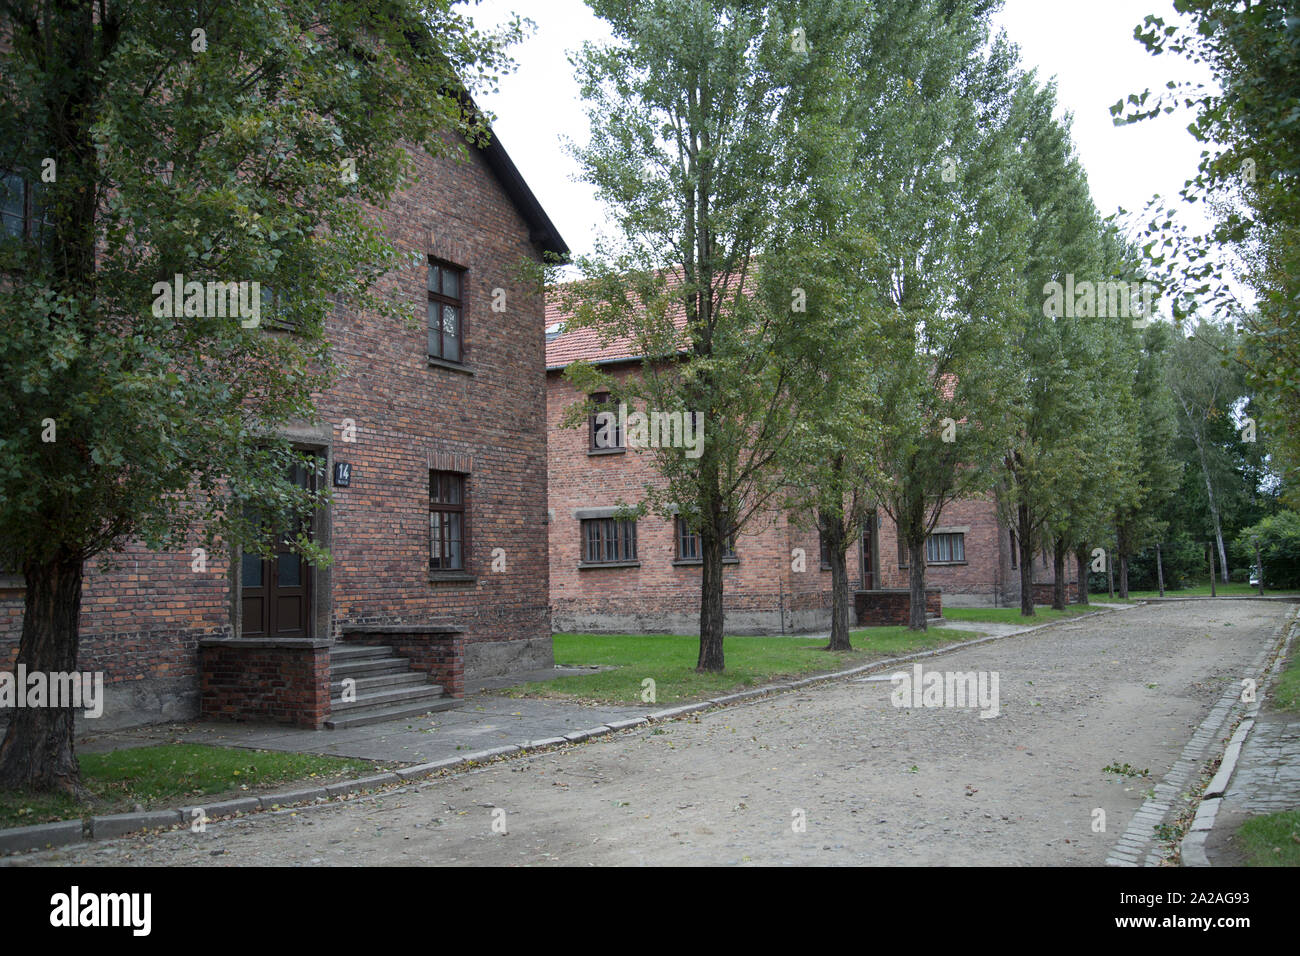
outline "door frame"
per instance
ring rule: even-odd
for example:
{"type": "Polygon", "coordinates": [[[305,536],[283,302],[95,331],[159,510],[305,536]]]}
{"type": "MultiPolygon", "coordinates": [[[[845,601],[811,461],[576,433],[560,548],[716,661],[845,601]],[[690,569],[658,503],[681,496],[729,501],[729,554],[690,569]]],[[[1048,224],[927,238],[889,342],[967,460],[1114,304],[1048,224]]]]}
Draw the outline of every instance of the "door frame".
{"type": "Polygon", "coordinates": [[[859,583],[862,590],[879,589],[879,533],[881,524],[878,509],[871,509],[864,522],[864,527],[858,537],[860,554],[860,564],[859,583]],[[868,582],[866,576],[869,572],[874,580],[868,582]]]}
{"type": "MultiPolygon", "coordinates": [[[[286,640],[332,638],[332,565],[309,569],[311,583],[308,596],[307,635],[299,638],[280,638],[286,640]]],[[[323,480],[329,482],[333,473],[333,428],[328,425],[292,426],[282,429],[279,434],[288,439],[295,450],[311,452],[324,461],[323,480]]],[[[228,577],[229,605],[228,610],[230,635],[239,638],[243,638],[242,589],[241,571],[243,556],[238,548],[231,547],[228,577]]],[[[313,541],[328,550],[332,547],[332,503],[315,511],[310,524],[313,541]]],[[[254,640],[275,640],[271,635],[250,637],[254,640]]]]}

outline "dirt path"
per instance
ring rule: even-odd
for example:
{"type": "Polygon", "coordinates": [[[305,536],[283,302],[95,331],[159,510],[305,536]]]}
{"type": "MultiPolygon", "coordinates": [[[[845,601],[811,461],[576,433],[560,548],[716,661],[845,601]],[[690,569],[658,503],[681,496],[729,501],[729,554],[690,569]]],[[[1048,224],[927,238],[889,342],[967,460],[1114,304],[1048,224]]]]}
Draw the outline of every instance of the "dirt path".
{"type": "Polygon", "coordinates": [[[972,709],[896,709],[887,680],[843,682],[628,733],[537,757],[516,759],[374,798],[211,825],[204,834],[178,832],[44,852],[7,861],[16,864],[340,865],[517,864],[1102,864],[1134,813],[1220,695],[1265,648],[1289,604],[1235,601],[1143,607],[1071,622],[927,660],[925,670],[999,672],[1000,716],[988,720],[972,709]],[[1125,764],[1152,771],[1149,778],[1102,773],[1102,767],[1125,764]],[[1107,812],[1106,833],[1091,830],[1095,807],[1107,812]],[[795,832],[802,812],[807,830],[795,832]]]}

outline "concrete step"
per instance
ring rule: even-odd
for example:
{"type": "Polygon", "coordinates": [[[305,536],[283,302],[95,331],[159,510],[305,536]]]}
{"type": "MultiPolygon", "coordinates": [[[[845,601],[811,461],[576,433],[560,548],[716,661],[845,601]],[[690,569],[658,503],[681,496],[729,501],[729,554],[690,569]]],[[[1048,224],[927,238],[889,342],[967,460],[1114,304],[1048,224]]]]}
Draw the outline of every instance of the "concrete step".
{"type": "Polygon", "coordinates": [[[344,714],[331,716],[325,723],[327,729],[343,729],[362,726],[407,717],[413,717],[451,709],[458,703],[453,697],[443,697],[437,700],[386,707],[380,707],[362,711],[351,711],[344,714]]]}
{"type": "Polygon", "coordinates": [[[332,661],[331,666],[331,680],[339,680],[346,676],[356,678],[388,674],[398,674],[410,671],[410,664],[406,658],[391,656],[379,658],[343,661],[332,661]]]}
{"type": "MultiPolygon", "coordinates": [[[[410,685],[427,686],[427,675],[408,669],[398,673],[384,673],[373,676],[353,677],[346,675],[355,681],[354,690],[358,696],[384,689],[410,685]]],[[[343,679],[337,678],[331,681],[331,697],[340,697],[343,690],[343,679]]]]}
{"type": "Polygon", "coordinates": [[[443,697],[443,688],[438,684],[422,683],[414,685],[379,690],[365,694],[358,694],[355,701],[347,701],[337,698],[331,700],[331,715],[344,715],[349,712],[370,708],[427,701],[433,702],[443,697]]]}
{"type": "Polygon", "coordinates": [[[375,646],[355,644],[334,644],[330,650],[331,660],[335,662],[368,659],[392,656],[391,650],[384,646],[375,646]]]}

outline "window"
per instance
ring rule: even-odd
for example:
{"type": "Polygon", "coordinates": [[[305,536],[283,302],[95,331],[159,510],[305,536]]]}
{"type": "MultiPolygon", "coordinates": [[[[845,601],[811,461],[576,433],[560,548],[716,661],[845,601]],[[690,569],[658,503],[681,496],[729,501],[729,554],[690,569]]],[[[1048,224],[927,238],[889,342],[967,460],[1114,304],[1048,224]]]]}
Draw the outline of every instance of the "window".
{"type": "Polygon", "coordinates": [[[965,561],[964,550],[964,533],[941,533],[932,535],[927,539],[926,550],[926,559],[928,564],[945,563],[957,563],[965,561]]]}
{"type": "Polygon", "coordinates": [[[14,173],[4,173],[0,178],[0,235],[21,239],[40,238],[41,226],[50,224],[39,201],[40,185],[14,173]]]}
{"type": "MultiPolygon", "coordinates": [[[[679,517],[675,520],[677,547],[677,560],[682,562],[697,561],[702,561],[703,555],[700,535],[689,528],[685,519],[679,517]]],[[[734,533],[728,536],[723,545],[722,554],[723,560],[736,560],[734,533]]]]}
{"type": "Polygon", "coordinates": [[[698,533],[691,532],[685,520],[680,517],[676,519],[678,560],[685,561],[702,560],[701,540],[698,533]]]}
{"type": "Polygon", "coordinates": [[[583,546],[583,561],[589,564],[604,564],[637,561],[637,545],[636,522],[607,518],[582,520],[583,546]]]}
{"type": "Polygon", "coordinates": [[[1010,566],[1013,570],[1018,568],[1018,543],[1015,531],[1011,529],[1010,533],[1010,566]]]}
{"type": "Polygon", "coordinates": [[[831,552],[824,534],[824,532],[819,531],[820,566],[822,570],[828,570],[831,566],[831,552]]]}
{"type": "Polygon", "coordinates": [[[427,289],[428,299],[428,351],[430,356],[446,361],[460,363],[463,359],[463,270],[441,263],[431,262],[428,269],[427,289]]]}
{"type": "MultiPolygon", "coordinates": [[[[927,564],[965,563],[964,546],[964,533],[937,533],[929,536],[926,541],[925,552],[927,564]]],[[[899,567],[908,567],[908,557],[905,540],[899,539],[899,567]]]]}
{"type": "Polygon", "coordinates": [[[465,567],[465,476],[456,472],[430,471],[430,571],[463,571],[465,567]]]}
{"type": "Polygon", "coordinates": [[[617,409],[612,402],[609,393],[602,392],[591,395],[591,402],[599,408],[589,416],[589,450],[594,451],[624,448],[624,439],[621,424],[618,420],[617,409]]]}

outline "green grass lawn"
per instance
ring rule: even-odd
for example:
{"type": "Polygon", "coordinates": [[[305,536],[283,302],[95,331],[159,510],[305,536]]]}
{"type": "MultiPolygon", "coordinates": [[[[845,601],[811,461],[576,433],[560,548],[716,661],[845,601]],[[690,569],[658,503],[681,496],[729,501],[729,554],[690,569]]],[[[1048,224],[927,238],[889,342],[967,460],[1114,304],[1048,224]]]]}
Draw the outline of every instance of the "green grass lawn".
{"type": "MultiPolygon", "coordinates": [[[[1234,582],[1227,584],[1216,584],[1217,596],[1240,596],[1258,594],[1258,588],[1245,583],[1234,582]]],[[[1210,596],[1210,587],[1209,582],[1177,590],[1166,589],[1165,597],[1196,596],[1210,596]]],[[[1148,591],[1130,591],[1130,598],[1139,600],[1149,598],[1155,598],[1160,596],[1158,590],[1148,591]]],[[[1286,591],[1272,590],[1265,588],[1265,596],[1296,595],[1295,591],[1286,591]]]]}
{"type": "Polygon", "coordinates": [[[1244,823],[1238,831],[1238,837],[1246,856],[1246,866],[1280,866],[1293,867],[1300,866],[1300,810],[1290,810],[1252,818],[1244,823]]]}
{"type": "Polygon", "coordinates": [[[19,826],[87,816],[131,811],[137,803],[148,809],[168,809],[213,796],[242,796],[293,781],[307,780],[322,781],[358,777],[376,770],[376,765],[365,760],[185,744],[166,744],[78,756],[84,784],[94,797],[90,803],[80,803],[67,796],[0,791],[0,827],[19,826]]]}
{"type": "Polygon", "coordinates": [[[604,666],[611,669],[520,685],[503,691],[513,696],[550,697],[611,704],[642,703],[643,679],[655,680],[655,704],[662,705],[718,695],[783,679],[836,670],[859,663],[942,646],[978,636],[975,632],[933,627],[925,633],[913,633],[902,627],[865,628],[851,632],[852,652],[825,652],[826,638],[728,636],[723,643],[727,669],[721,674],[698,674],[695,669],[700,644],[697,636],[560,634],[553,635],[555,662],[563,666],[604,666]]]}
{"type": "Polygon", "coordinates": [[[968,608],[959,608],[945,607],[942,613],[944,619],[965,622],[989,622],[1009,624],[1024,624],[1029,626],[1073,617],[1099,609],[1086,605],[1070,605],[1064,610],[1055,610],[1045,605],[1036,605],[1034,617],[1022,616],[1019,607],[1001,608],[984,607],[968,608]]]}
{"type": "Polygon", "coordinates": [[[1272,706],[1279,710],[1292,711],[1300,711],[1300,643],[1294,643],[1292,649],[1291,656],[1287,666],[1280,675],[1277,684],[1273,687],[1269,696],[1272,706]]]}

